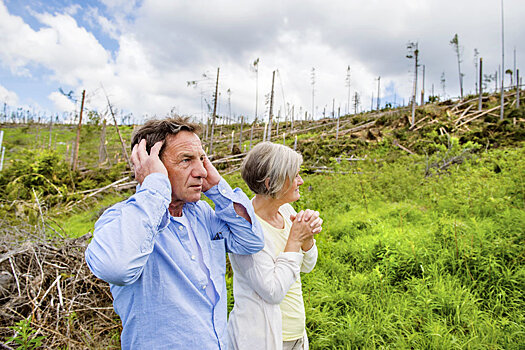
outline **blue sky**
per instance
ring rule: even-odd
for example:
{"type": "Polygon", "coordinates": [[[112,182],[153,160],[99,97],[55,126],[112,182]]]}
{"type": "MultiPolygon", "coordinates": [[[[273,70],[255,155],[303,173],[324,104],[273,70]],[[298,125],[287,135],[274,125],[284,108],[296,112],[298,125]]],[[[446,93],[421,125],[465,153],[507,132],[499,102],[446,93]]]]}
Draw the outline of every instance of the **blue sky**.
{"type": "MultiPolygon", "coordinates": [[[[132,113],[137,119],[165,115],[171,111],[201,119],[207,115],[204,101],[211,101],[216,69],[220,66],[220,110],[222,114],[243,115],[252,120],[255,113],[255,93],[258,86],[258,118],[264,117],[268,110],[267,97],[271,87],[272,70],[277,70],[275,112],[293,109],[311,112],[313,87],[316,114],[320,115],[324,109],[331,111],[333,98],[344,113],[347,109],[348,89],[345,82],[347,67],[351,67],[351,95],[360,94],[362,111],[370,108],[372,95],[377,99],[377,77],[381,75],[381,104],[407,101],[412,90],[413,62],[406,58],[406,43],[418,40],[421,64],[426,66],[425,88],[428,96],[433,83],[435,94],[443,94],[440,77],[446,75],[446,97],[459,96],[459,88],[456,56],[449,42],[457,32],[460,41],[465,93],[475,90],[474,48],[480,51],[486,74],[495,72],[501,62],[501,22],[500,1],[400,0],[266,1],[221,1],[103,0],[99,1],[47,0],[0,0],[0,102],[12,110],[22,107],[48,114],[74,112],[79,106],[59,92],[60,88],[77,96],[85,89],[88,97],[86,107],[104,114],[106,110],[106,93],[116,108],[124,113],[132,113]],[[257,86],[253,63],[256,58],[260,59],[257,86]],[[312,86],[311,69],[315,67],[315,82],[312,86]],[[188,86],[187,81],[198,81],[197,86],[188,86]]],[[[505,0],[505,68],[514,68],[514,50],[518,69],[525,61],[525,30],[520,18],[525,14],[525,2],[518,0],[505,0]]]]}

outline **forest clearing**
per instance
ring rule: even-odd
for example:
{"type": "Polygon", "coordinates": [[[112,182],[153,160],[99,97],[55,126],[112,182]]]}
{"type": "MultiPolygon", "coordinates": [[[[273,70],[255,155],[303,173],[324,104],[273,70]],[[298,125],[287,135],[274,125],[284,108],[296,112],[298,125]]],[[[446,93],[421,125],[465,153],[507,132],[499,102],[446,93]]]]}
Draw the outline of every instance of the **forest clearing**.
{"type": "MultiPolygon", "coordinates": [[[[377,348],[450,349],[522,349],[525,343],[525,263],[525,108],[516,108],[515,92],[509,91],[505,97],[508,107],[503,121],[493,112],[501,97],[487,94],[479,111],[476,98],[425,104],[416,109],[416,123],[410,123],[411,110],[401,108],[309,121],[288,121],[274,124],[268,137],[298,150],[304,156],[302,196],[294,207],[318,210],[325,223],[317,240],[320,258],[313,272],[302,277],[309,337],[312,349],[373,349],[377,348]]],[[[2,124],[5,158],[0,177],[0,306],[0,338],[5,349],[118,349],[121,324],[113,310],[109,285],[91,275],[82,256],[96,221],[104,209],[132,194],[135,187],[127,157],[132,126],[111,126],[92,117],[76,137],[77,125],[40,124],[34,120],[19,124],[2,124]]],[[[231,124],[216,126],[213,163],[233,187],[237,186],[250,193],[237,172],[246,149],[267,137],[262,124],[231,124]]],[[[227,276],[230,309],[234,303],[231,292],[232,271],[228,265],[227,276]]],[[[205,145],[211,140],[203,135],[205,145]]]]}

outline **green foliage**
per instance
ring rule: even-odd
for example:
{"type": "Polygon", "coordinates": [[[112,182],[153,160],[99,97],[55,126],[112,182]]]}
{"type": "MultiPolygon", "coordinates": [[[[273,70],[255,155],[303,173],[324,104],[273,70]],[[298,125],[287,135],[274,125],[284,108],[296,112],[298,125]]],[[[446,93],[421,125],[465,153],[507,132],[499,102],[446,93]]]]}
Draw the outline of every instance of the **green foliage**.
{"type": "Polygon", "coordinates": [[[101,115],[96,111],[88,111],[87,116],[89,125],[99,125],[101,121],[101,115]]]}
{"type": "Polygon", "coordinates": [[[20,158],[14,161],[12,165],[0,173],[0,195],[9,200],[19,199],[28,200],[33,197],[32,189],[34,188],[41,195],[51,195],[64,196],[67,192],[67,186],[66,182],[70,177],[70,172],[68,167],[55,152],[47,150],[38,150],[26,149],[20,154],[20,158]]]}
{"type": "Polygon", "coordinates": [[[37,336],[36,330],[32,329],[31,324],[31,317],[23,319],[18,322],[13,326],[7,327],[15,331],[15,335],[11,337],[6,339],[6,343],[14,342],[18,345],[18,349],[28,350],[37,349],[42,346],[42,341],[46,338],[43,336],[37,336]]]}
{"type": "Polygon", "coordinates": [[[93,232],[95,223],[103,212],[112,205],[129,197],[130,193],[126,191],[126,192],[111,193],[107,194],[102,198],[89,204],[88,208],[86,208],[62,215],[55,218],[55,222],[53,226],[58,230],[63,229],[65,234],[70,237],[79,237],[89,232],[93,232]]]}
{"type": "MultiPolygon", "coordinates": [[[[380,163],[369,160],[346,166],[349,175],[325,175],[305,176],[301,200],[295,204],[297,209],[312,208],[320,211],[325,221],[323,232],[318,236],[319,260],[313,272],[302,276],[307,316],[307,327],[312,349],[375,348],[451,349],[470,348],[517,349],[525,342],[525,301],[522,295],[525,284],[525,268],[523,264],[523,246],[525,238],[525,195],[523,181],[525,173],[524,148],[509,150],[500,150],[482,154],[450,169],[446,175],[424,178],[425,164],[423,158],[401,157],[393,163],[380,163]],[[499,171],[495,171],[494,162],[498,163],[499,171]]],[[[438,151],[459,154],[466,145],[459,145],[458,140],[451,140],[451,146],[438,151]]]]}

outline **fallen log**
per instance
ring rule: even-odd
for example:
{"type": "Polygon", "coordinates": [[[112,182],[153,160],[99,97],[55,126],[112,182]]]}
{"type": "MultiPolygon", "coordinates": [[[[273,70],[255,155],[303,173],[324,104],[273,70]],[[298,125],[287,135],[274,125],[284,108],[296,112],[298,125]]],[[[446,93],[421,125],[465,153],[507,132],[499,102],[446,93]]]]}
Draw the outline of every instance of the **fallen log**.
{"type": "Polygon", "coordinates": [[[405,147],[400,144],[399,143],[395,138],[392,143],[396,146],[405,151],[411,154],[415,154],[414,152],[405,147]]]}
{"type": "MultiPolygon", "coordinates": [[[[474,120],[491,112],[500,108],[501,108],[501,105],[500,105],[487,110],[482,112],[471,118],[470,118],[462,123],[456,127],[456,129],[459,128],[464,125],[469,123],[474,120]]],[[[504,106],[505,105],[509,103],[510,102],[505,102],[504,106]]]]}

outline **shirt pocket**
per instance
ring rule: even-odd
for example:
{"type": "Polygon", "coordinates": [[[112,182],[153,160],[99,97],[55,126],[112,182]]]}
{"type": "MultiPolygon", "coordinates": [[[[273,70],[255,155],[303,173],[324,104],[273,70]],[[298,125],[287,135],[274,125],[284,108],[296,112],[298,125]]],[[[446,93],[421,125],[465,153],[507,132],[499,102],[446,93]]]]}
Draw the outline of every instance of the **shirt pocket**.
{"type": "Polygon", "coordinates": [[[210,241],[211,253],[212,266],[214,267],[214,270],[222,276],[224,276],[226,271],[226,252],[225,239],[219,239],[210,241]]]}

